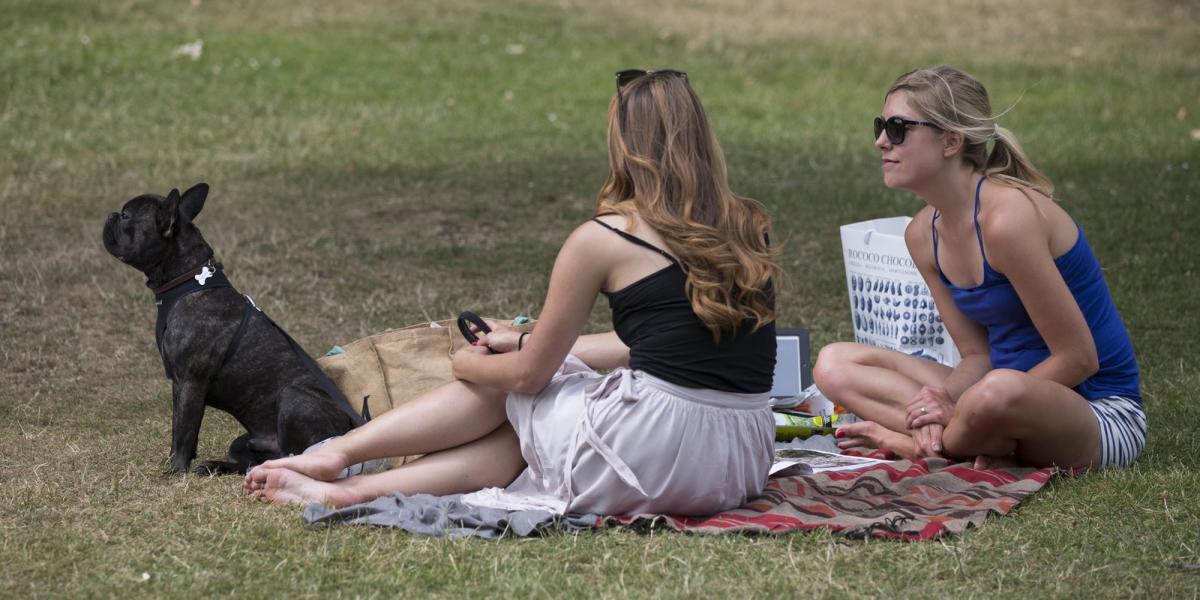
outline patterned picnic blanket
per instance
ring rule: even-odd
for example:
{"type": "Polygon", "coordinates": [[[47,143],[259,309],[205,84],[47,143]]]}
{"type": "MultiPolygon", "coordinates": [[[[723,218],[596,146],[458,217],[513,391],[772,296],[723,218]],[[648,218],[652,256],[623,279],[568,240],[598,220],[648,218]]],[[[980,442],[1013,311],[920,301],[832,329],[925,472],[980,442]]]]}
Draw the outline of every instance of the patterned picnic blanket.
{"type": "Polygon", "coordinates": [[[906,540],[931,540],[982,525],[988,515],[1004,515],[1047,483],[1056,471],[1052,469],[1013,468],[977,470],[969,463],[951,463],[941,458],[883,463],[858,470],[771,478],[763,494],[743,507],[703,518],[648,514],[602,517],[591,515],[566,517],[543,511],[507,511],[473,506],[460,501],[461,495],[439,497],[392,495],[378,498],[368,503],[334,510],[314,503],[304,510],[302,517],[312,524],[363,524],[396,527],[428,535],[495,537],[506,535],[530,536],[553,530],[576,531],[608,526],[628,526],[640,531],[665,526],[675,530],[706,534],[737,532],[776,534],[824,527],[852,539],[873,537],[906,540]]]}
{"type": "Polygon", "coordinates": [[[795,530],[827,528],[843,536],[854,538],[874,537],[907,540],[930,540],[982,525],[989,515],[1004,515],[1047,483],[1055,473],[1055,469],[1011,468],[976,470],[971,463],[951,463],[943,458],[883,463],[859,470],[779,477],[770,479],[763,494],[743,507],[704,518],[677,517],[665,515],[636,515],[598,518],[597,525],[620,525],[643,528],[665,525],[675,530],[702,533],[748,532],[777,534],[795,530]]]}

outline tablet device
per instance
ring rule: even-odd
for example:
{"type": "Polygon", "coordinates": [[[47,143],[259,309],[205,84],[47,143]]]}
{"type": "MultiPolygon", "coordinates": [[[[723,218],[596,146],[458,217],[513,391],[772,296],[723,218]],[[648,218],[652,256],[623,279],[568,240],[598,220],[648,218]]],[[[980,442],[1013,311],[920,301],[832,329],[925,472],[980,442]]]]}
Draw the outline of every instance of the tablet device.
{"type": "Polygon", "coordinates": [[[791,398],[799,396],[803,390],[812,385],[812,378],[810,356],[809,335],[806,329],[796,328],[776,328],[777,346],[776,359],[772,389],[769,394],[771,398],[791,398]]]}

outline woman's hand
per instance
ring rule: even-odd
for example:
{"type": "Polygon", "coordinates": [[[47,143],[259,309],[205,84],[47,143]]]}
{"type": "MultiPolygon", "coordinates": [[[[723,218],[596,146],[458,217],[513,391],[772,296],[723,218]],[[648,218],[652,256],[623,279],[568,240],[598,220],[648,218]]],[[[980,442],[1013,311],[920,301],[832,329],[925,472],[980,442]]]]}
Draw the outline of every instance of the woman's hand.
{"type": "Polygon", "coordinates": [[[942,436],[944,429],[943,425],[935,424],[930,424],[919,428],[913,432],[913,439],[918,451],[919,455],[925,457],[942,457],[942,436]]]}
{"type": "Polygon", "coordinates": [[[908,402],[906,416],[906,425],[909,430],[916,430],[931,424],[935,424],[946,427],[954,414],[955,404],[943,387],[925,386],[908,402]]]}
{"type": "MultiPolygon", "coordinates": [[[[467,346],[459,351],[471,354],[486,355],[492,354],[492,350],[481,344],[467,346]]],[[[454,355],[457,356],[458,352],[454,355]]]]}
{"type": "Polygon", "coordinates": [[[920,454],[927,457],[942,457],[942,433],[953,415],[955,406],[946,390],[941,387],[925,386],[909,401],[906,414],[906,425],[912,433],[914,441],[920,454]]]}
{"type": "Polygon", "coordinates": [[[473,323],[470,327],[472,332],[476,333],[479,339],[477,347],[485,348],[497,353],[505,353],[518,350],[518,345],[522,332],[500,322],[488,319],[484,319],[488,326],[493,330],[489,333],[481,333],[473,323]]]}

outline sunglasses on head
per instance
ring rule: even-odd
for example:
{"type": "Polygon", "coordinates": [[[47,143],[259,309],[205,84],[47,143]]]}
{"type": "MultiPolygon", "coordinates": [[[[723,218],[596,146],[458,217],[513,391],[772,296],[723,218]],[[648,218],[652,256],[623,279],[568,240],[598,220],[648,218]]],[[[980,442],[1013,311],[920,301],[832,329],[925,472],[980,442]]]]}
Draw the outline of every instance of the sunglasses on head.
{"type": "Polygon", "coordinates": [[[881,132],[886,132],[889,142],[894,145],[898,145],[903,143],[905,139],[907,128],[911,126],[926,126],[938,128],[936,124],[926,121],[918,121],[906,119],[899,116],[893,116],[885,120],[881,117],[874,118],[874,139],[878,139],[881,132]]]}
{"type": "Polygon", "coordinates": [[[644,76],[657,73],[677,75],[687,80],[687,73],[671,69],[653,70],[631,69],[627,69],[616,72],[615,76],[618,91],[633,81],[644,76]]]}

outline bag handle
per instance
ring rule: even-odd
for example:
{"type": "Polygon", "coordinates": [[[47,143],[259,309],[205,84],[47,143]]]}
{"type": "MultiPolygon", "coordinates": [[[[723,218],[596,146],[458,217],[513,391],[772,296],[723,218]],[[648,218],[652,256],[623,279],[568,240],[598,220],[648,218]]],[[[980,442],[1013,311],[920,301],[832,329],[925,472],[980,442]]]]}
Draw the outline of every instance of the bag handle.
{"type": "Polygon", "coordinates": [[[457,320],[457,324],[460,331],[466,340],[473,345],[478,341],[478,336],[470,330],[469,324],[474,324],[481,331],[489,334],[492,330],[481,317],[471,311],[463,311],[459,316],[457,320]]]}

